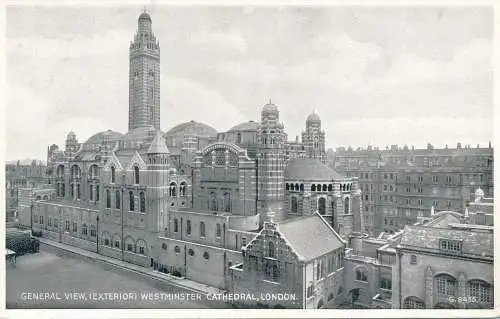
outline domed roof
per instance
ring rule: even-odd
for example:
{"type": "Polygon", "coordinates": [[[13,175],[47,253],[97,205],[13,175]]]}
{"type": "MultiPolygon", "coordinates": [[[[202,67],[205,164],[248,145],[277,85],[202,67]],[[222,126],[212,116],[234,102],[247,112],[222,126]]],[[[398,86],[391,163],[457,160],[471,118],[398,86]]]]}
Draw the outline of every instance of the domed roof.
{"type": "Polygon", "coordinates": [[[271,102],[271,100],[269,100],[269,102],[263,107],[262,112],[278,112],[278,109],[276,105],[271,102]]]}
{"type": "Polygon", "coordinates": [[[158,130],[152,126],[146,126],[144,127],[139,127],[132,130],[128,132],[120,139],[124,141],[124,142],[137,141],[143,141],[152,140],[156,134],[159,130],[158,130]]]}
{"type": "Polygon", "coordinates": [[[150,16],[147,12],[144,12],[139,16],[139,20],[147,20],[151,21],[151,17],[150,16]]]}
{"type": "Polygon", "coordinates": [[[228,132],[239,131],[255,131],[258,129],[259,123],[252,120],[251,121],[245,122],[237,125],[231,128],[228,132]]]}
{"type": "Polygon", "coordinates": [[[308,122],[321,122],[321,120],[319,116],[315,111],[314,109],[313,112],[308,116],[307,121],[308,122]]]}
{"type": "Polygon", "coordinates": [[[165,135],[165,137],[180,136],[191,134],[198,136],[204,136],[215,137],[218,132],[212,127],[203,123],[197,122],[192,120],[188,122],[182,123],[170,129],[165,135]]]}
{"type": "Polygon", "coordinates": [[[108,131],[103,131],[95,134],[88,139],[85,143],[86,144],[100,144],[106,141],[115,141],[120,139],[123,135],[122,133],[110,130],[106,130],[108,131]]]}
{"type": "Polygon", "coordinates": [[[76,138],[76,134],[72,131],[70,131],[67,135],[67,139],[72,139],[76,138]]]}
{"type": "Polygon", "coordinates": [[[334,170],[328,167],[322,163],[318,159],[304,158],[298,158],[289,162],[288,166],[285,170],[285,179],[292,180],[320,181],[326,181],[344,179],[344,176],[343,176],[334,170]]]}

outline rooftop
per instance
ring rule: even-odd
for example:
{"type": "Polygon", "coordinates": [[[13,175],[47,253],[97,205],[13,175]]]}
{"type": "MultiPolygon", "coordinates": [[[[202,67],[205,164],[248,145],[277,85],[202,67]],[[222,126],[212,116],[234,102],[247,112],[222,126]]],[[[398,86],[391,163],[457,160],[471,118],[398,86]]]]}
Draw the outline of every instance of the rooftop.
{"type": "Polygon", "coordinates": [[[278,224],[277,230],[290,244],[295,252],[306,261],[314,259],[339,248],[343,247],[345,244],[340,237],[327,223],[322,217],[316,214],[291,219],[278,224]],[[306,236],[303,230],[307,230],[308,234],[306,236]]]}
{"type": "Polygon", "coordinates": [[[182,136],[187,135],[206,136],[213,137],[217,136],[217,130],[210,126],[209,125],[191,120],[192,121],[182,123],[175,126],[166,132],[164,136],[165,137],[182,136]]]}
{"type": "Polygon", "coordinates": [[[401,238],[400,245],[403,247],[420,250],[427,250],[436,251],[440,249],[440,240],[457,240],[462,242],[462,254],[466,255],[486,257],[493,257],[493,233],[491,232],[446,228],[439,228],[416,225],[406,226],[401,238]]]}
{"type": "Polygon", "coordinates": [[[322,163],[318,159],[304,158],[296,158],[289,163],[285,170],[285,178],[289,180],[321,181],[340,180],[345,179],[342,175],[322,163]]]}

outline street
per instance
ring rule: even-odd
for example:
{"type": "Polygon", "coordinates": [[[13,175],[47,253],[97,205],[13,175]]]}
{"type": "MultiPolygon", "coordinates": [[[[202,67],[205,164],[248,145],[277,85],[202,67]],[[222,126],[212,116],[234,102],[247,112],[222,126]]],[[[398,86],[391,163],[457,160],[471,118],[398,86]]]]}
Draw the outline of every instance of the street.
{"type": "Polygon", "coordinates": [[[45,245],[41,245],[40,253],[30,254],[18,257],[15,268],[9,267],[6,271],[6,301],[7,309],[25,308],[208,308],[207,304],[198,301],[180,288],[169,286],[166,290],[164,285],[142,279],[141,275],[123,271],[112,266],[96,262],[94,263],[45,245]],[[159,296],[164,298],[143,298],[147,296],[159,296]]]}

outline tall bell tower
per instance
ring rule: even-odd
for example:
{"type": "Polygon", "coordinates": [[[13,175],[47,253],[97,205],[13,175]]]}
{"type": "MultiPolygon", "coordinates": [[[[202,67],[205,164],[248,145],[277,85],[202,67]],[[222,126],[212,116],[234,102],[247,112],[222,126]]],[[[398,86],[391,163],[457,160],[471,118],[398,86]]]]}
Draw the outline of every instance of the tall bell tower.
{"type": "Polygon", "coordinates": [[[263,107],[261,114],[261,122],[257,131],[258,146],[257,147],[257,178],[258,188],[257,209],[261,216],[261,221],[279,221],[284,219],[284,181],[285,161],[284,146],[287,139],[283,124],[279,122],[279,112],[277,106],[270,102],[263,107]]]}
{"type": "Polygon", "coordinates": [[[152,30],[152,20],[148,13],[144,12],[139,16],[138,23],[138,28],[133,40],[130,44],[129,53],[130,64],[129,69],[129,123],[128,127],[129,131],[139,127],[152,126],[157,129],[160,129],[160,49],[159,44],[152,30]]]}

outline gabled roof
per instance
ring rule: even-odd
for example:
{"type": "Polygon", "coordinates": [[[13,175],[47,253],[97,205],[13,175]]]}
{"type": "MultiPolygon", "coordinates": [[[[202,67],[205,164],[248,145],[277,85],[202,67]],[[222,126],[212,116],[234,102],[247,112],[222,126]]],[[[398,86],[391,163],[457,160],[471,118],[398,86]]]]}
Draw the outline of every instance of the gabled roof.
{"type": "Polygon", "coordinates": [[[167,154],[170,152],[169,151],[163,138],[160,133],[157,133],[152,142],[147,152],[149,154],[167,154]]]}
{"type": "Polygon", "coordinates": [[[346,244],[341,238],[327,222],[319,214],[315,214],[288,220],[278,224],[277,230],[296,253],[299,259],[306,261],[314,259],[332,251],[342,247],[346,244]]]}

